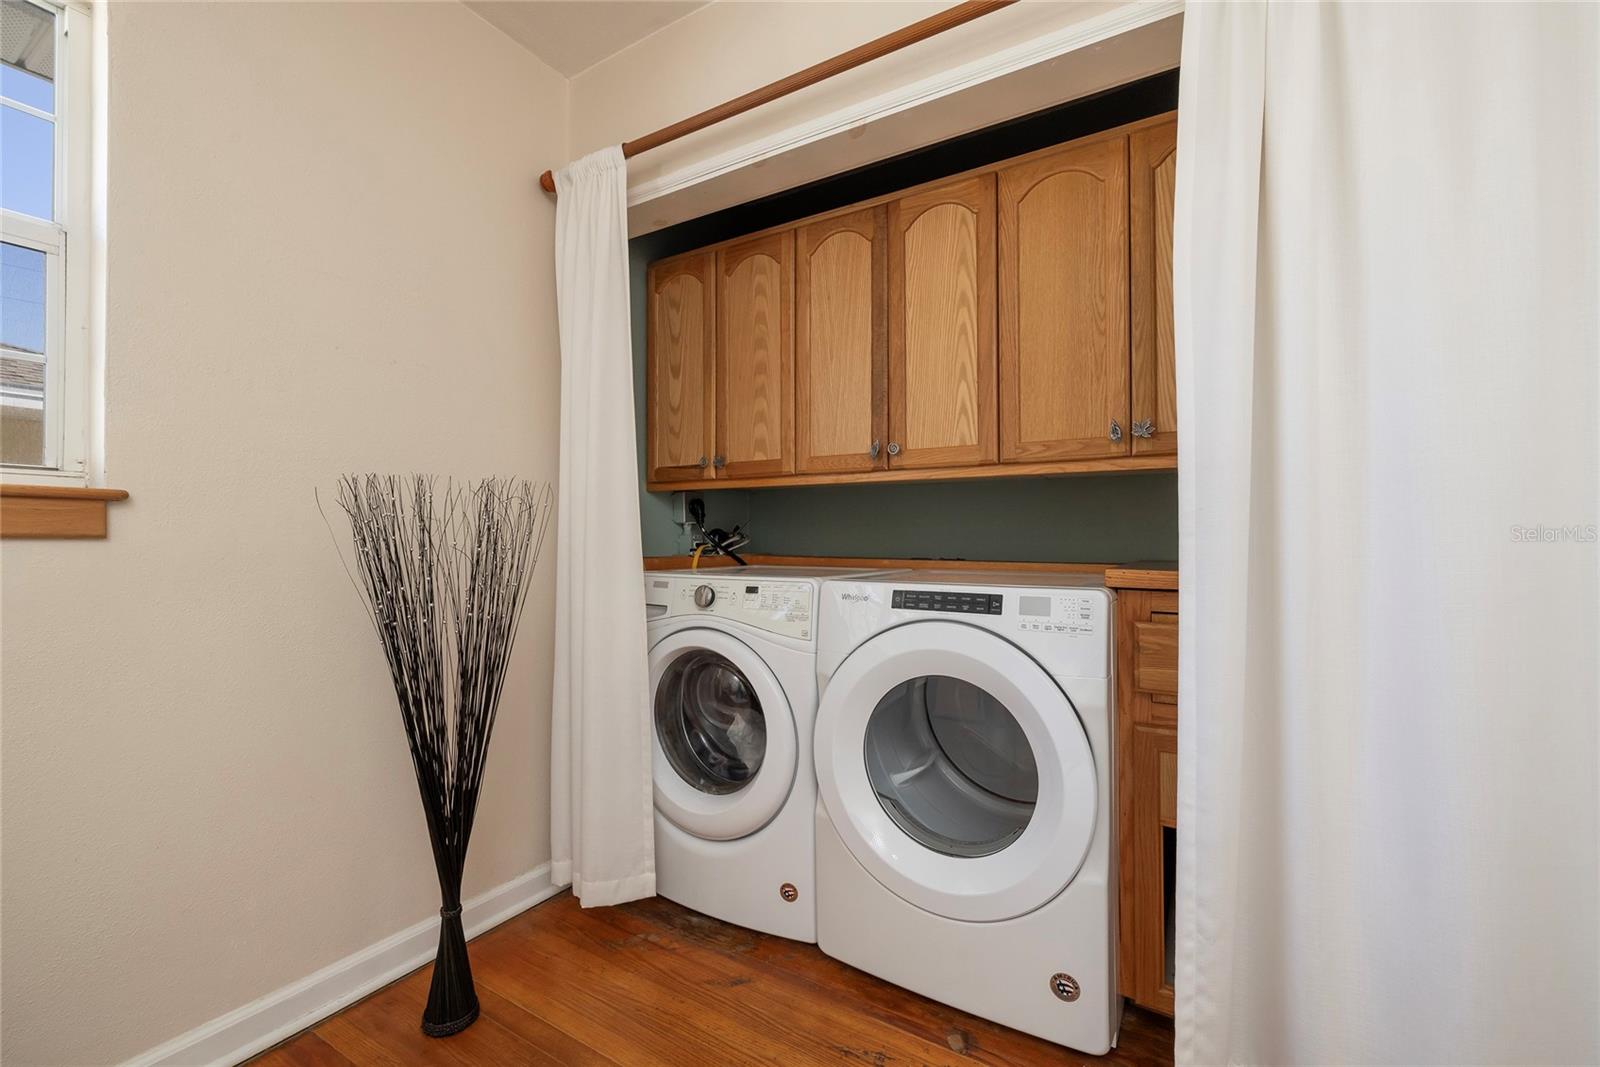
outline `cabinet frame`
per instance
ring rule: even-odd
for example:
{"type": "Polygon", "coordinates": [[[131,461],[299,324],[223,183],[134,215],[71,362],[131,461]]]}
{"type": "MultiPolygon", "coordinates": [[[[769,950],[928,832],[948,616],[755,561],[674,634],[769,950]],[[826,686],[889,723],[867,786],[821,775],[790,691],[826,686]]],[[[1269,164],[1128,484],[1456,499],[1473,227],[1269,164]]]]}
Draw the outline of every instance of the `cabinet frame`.
{"type": "Polygon", "coordinates": [[[1166,974],[1165,874],[1164,832],[1177,831],[1175,801],[1178,711],[1175,682],[1178,593],[1169,591],[1119,589],[1117,604],[1117,680],[1116,746],[1118,869],[1118,992],[1147,1008],[1169,1015],[1174,1012],[1174,990],[1166,974]]]}

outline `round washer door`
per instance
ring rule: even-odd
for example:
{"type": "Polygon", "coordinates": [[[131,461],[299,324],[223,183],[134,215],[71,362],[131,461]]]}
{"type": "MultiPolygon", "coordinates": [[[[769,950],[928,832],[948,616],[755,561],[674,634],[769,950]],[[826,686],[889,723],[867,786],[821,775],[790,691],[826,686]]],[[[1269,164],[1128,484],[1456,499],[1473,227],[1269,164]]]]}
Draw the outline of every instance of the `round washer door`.
{"type": "Polygon", "coordinates": [[[654,796],[656,809],[685,831],[705,839],[730,841],[761,829],[779,812],[793,785],[797,761],[796,727],[792,710],[772,670],[747,644],[721,631],[692,628],[669,635],[652,648],[650,661],[654,796]]]}
{"type": "Polygon", "coordinates": [[[1093,837],[1097,804],[1096,769],[1088,740],[1070,700],[1042,668],[1016,646],[987,630],[950,621],[912,622],[872,637],[842,663],[823,692],[815,730],[815,754],[820,795],[832,822],[856,860],[890,891],[926,911],[962,921],[1000,921],[1030,912],[1052,899],[1076,877],[1093,837]]]}

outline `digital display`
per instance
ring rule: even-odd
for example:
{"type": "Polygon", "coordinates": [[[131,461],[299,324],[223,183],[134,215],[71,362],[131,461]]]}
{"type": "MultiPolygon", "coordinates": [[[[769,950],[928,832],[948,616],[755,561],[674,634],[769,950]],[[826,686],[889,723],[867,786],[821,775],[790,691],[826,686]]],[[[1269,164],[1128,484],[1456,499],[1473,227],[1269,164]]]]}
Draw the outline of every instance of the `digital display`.
{"type": "Polygon", "coordinates": [[[756,595],[759,591],[759,586],[753,585],[749,585],[745,587],[745,593],[748,595],[756,595]]]}
{"type": "Polygon", "coordinates": [[[1019,613],[1024,616],[1049,617],[1051,613],[1051,602],[1050,597],[1041,595],[1024,595],[1019,597],[1018,604],[1019,613]]]}

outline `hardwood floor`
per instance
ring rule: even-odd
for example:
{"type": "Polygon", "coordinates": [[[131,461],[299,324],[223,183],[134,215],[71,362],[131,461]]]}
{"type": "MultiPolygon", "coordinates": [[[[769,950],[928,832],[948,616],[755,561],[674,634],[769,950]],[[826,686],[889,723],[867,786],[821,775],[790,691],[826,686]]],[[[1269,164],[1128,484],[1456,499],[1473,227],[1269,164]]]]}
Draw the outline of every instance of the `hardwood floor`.
{"type": "Polygon", "coordinates": [[[258,1067],[340,1067],[375,1064],[683,1065],[734,1064],[1012,1065],[1051,1064],[1170,1065],[1173,1032],[1169,1020],[1130,1006],[1124,1017],[1119,1047],[1105,1058],[1084,1056],[906,992],[824,956],[814,947],[744,930],[703,916],[659,898],[612,908],[583,910],[564,893],[472,941],[471,954],[482,1013],[476,1024],[450,1039],[429,1039],[418,1028],[432,967],[424,967],[255,1059],[258,1067]]]}

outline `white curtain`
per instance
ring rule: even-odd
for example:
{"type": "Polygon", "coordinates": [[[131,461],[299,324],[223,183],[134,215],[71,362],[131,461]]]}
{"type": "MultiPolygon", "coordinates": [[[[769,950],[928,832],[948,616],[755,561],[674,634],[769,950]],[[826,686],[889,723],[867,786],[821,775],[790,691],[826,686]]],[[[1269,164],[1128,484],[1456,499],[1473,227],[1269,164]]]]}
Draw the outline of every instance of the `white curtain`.
{"type": "Polygon", "coordinates": [[[637,458],[634,416],[626,204],[626,164],[618,147],[588,155],[557,173],[556,274],[562,367],[560,480],[557,514],[557,593],[552,734],[552,874],[555,885],[570,884],[584,906],[609,905],[652,895],[655,890],[651,750],[637,458]]]}
{"type": "Polygon", "coordinates": [[[1178,1060],[1188,1064],[1600,1062],[1599,650],[1600,304],[1599,13],[1594,5],[1279,5],[1190,3],[1183,40],[1175,246],[1180,443],[1181,634],[1177,996],[1178,1060]]]}

